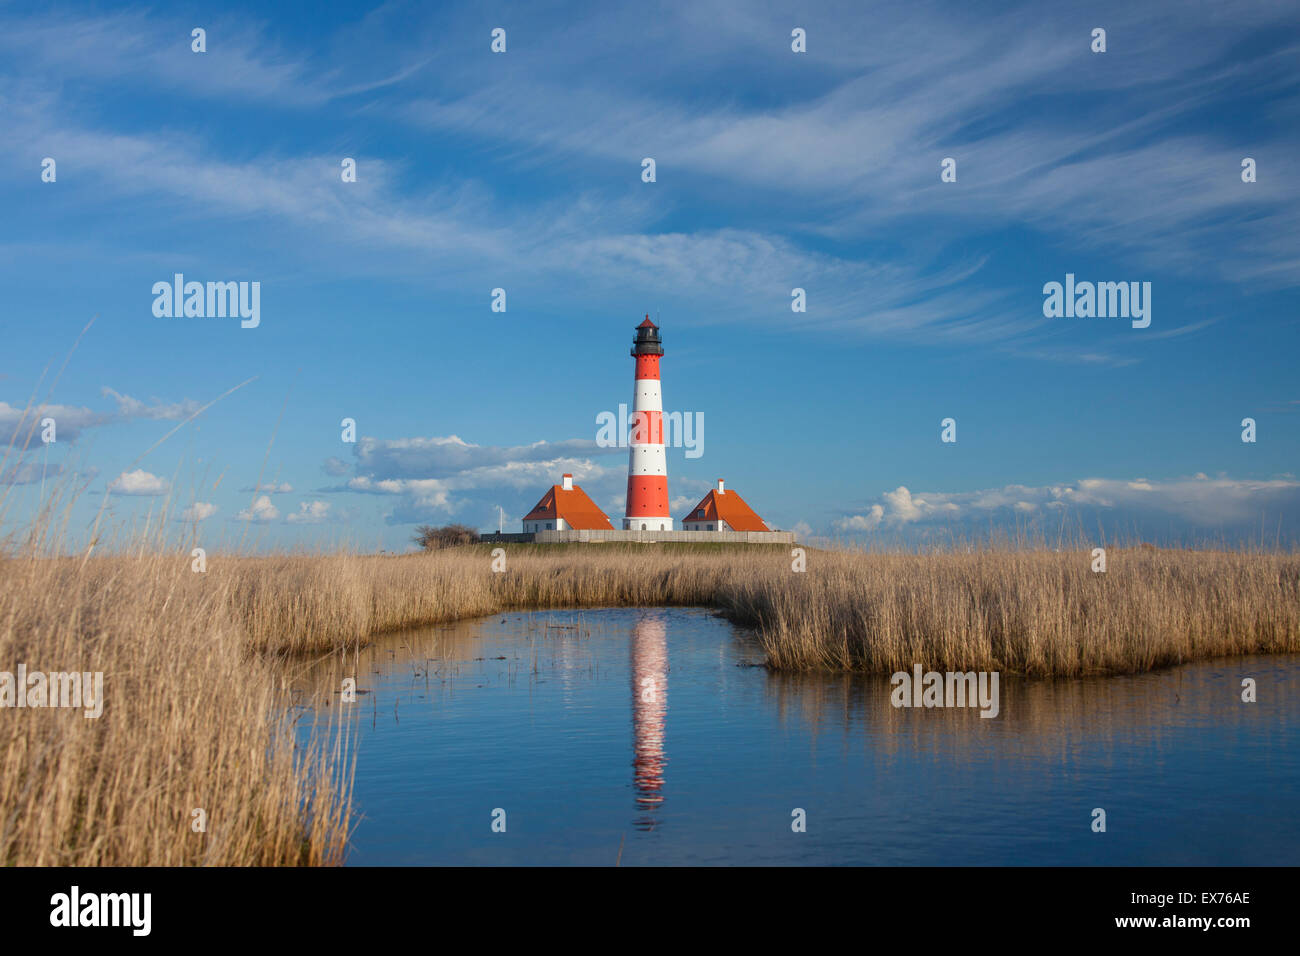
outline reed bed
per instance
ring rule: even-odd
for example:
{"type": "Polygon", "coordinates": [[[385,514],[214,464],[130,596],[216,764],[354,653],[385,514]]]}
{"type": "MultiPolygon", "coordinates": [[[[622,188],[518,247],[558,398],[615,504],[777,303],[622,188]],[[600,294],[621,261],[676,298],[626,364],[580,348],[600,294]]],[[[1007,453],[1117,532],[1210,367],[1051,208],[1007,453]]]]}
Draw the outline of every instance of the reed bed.
{"type": "Polygon", "coordinates": [[[758,627],[769,667],[779,670],[833,669],[888,673],[918,665],[941,670],[996,670],[1029,676],[1060,677],[1129,673],[1219,656],[1300,651],[1300,555],[1272,552],[1112,549],[1108,571],[1094,574],[1089,552],[1041,549],[900,553],[810,552],[806,571],[794,572],[786,551],[726,550],[694,551],[596,545],[578,549],[523,548],[508,552],[505,573],[493,572],[487,548],[460,548],[400,557],[341,555],[318,557],[234,558],[215,561],[209,573],[229,581],[230,610],[256,651],[281,656],[344,650],[386,631],[483,615],[506,609],[675,605],[712,606],[737,623],[758,627]]]}
{"type": "Polygon", "coordinates": [[[1300,554],[1229,551],[1171,551],[1140,549],[1110,550],[1107,572],[1092,573],[1089,551],[1014,550],[919,554],[825,554],[810,559],[807,574],[741,578],[739,591],[727,596],[738,618],[758,625],[769,666],[778,670],[840,669],[889,674],[919,665],[939,671],[987,670],[1034,677],[1073,677],[1141,672],[1195,660],[1246,654],[1300,652],[1300,554]]]}
{"type": "Polygon", "coordinates": [[[192,573],[188,556],[166,555],[90,559],[8,558],[0,560],[0,670],[103,672],[104,706],[99,718],[87,718],[81,709],[0,709],[0,862],[9,865],[321,865],[341,862],[351,822],[351,769],[343,732],[327,726],[298,743],[288,707],[283,665],[250,652],[247,633],[230,613],[239,598],[229,590],[236,578],[192,573]]]}

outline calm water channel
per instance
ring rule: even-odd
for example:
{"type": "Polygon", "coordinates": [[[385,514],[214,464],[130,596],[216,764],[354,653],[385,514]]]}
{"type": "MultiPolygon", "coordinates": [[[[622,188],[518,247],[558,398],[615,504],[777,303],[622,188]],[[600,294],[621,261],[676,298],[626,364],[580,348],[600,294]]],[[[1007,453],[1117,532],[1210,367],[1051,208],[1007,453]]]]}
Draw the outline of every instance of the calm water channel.
{"type": "Polygon", "coordinates": [[[613,609],[509,614],[391,636],[362,651],[353,664],[322,663],[297,681],[302,701],[331,714],[344,705],[358,750],[355,799],[360,815],[349,864],[901,864],[1294,865],[1300,863],[1300,727],[1293,705],[1300,690],[1300,657],[1262,657],[1196,664],[1142,676],[1070,681],[1001,681],[1001,714],[982,720],[977,710],[894,709],[887,677],[769,674],[751,633],[695,609],[613,609]],[[354,704],[340,705],[337,691],[346,675],[363,691],[354,704]],[[1258,681],[1258,703],[1240,702],[1242,676],[1258,681]],[[1106,809],[1106,833],[1091,831],[1092,809],[1106,809]],[[806,832],[791,831],[795,808],[806,812],[806,832]],[[504,811],[505,832],[492,831],[496,810],[504,811]]]}

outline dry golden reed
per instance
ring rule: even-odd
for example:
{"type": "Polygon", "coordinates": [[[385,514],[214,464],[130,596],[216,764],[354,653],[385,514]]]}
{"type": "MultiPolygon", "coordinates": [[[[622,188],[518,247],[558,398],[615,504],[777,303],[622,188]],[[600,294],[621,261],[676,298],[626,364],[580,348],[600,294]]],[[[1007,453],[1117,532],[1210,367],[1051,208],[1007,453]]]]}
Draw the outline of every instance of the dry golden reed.
{"type": "Polygon", "coordinates": [[[505,573],[492,573],[488,548],[454,548],[421,555],[237,558],[214,562],[214,573],[224,576],[252,647],[281,655],[341,651],[384,631],[488,614],[504,609],[672,605],[712,606],[738,623],[757,626],[771,668],[782,670],[845,669],[889,673],[919,664],[939,670],[995,670],[1030,676],[1072,676],[1136,672],[1214,656],[1300,651],[1300,555],[1269,552],[1112,549],[1107,572],[1093,573],[1088,551],[990,549],[917,554],[810,551],[805,572],[794,572],[786,549],[591,546],[511,548],[505,573]]]}
{"type": "Polygon", "coordinates": [[[0,670],[102,672],[105,703],[101,717],[88,720],[80,709],[0,709],[0,862],[10,865],[309,865],[341,862],[351,821],[351,778],[345,739],[328,727],[297,744],[286,699],[284,666],[249,652],[247,633],[231,619],[233,578],[191,573],[189,555],[161,554],[145,557],[0,559],[0,670]],[[195,832],[195,808],[206,813],[206,832],[195,832]]]}

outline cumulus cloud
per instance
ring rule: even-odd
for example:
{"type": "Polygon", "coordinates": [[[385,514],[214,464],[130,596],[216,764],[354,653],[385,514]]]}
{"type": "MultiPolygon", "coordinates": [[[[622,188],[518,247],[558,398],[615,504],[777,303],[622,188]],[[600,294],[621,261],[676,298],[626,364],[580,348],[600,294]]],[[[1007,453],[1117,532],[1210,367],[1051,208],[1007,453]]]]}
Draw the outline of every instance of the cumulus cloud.
{"type": "Polygon", "coordinates": [[[181,520],[187,522],[199,522],[211,517],[219,510],[216,504],[205,502],[196,502],[184,510],[181,515],[181,520]]]}
{"type": "Polygon", "coordinates": [[[255,499],[250,507],[239,511],[236,516],[236,520],[257,523],[266,523],[276,520],[280,514],[279,510],[274,506],[268,495],[262,495],[255,499]]]}
{"type": "MultiPolygon", "coordinates": [[[[682,477],[670,477],[670,487],[683,492],[669,501],[670,513],[679,517],[695,505],[710,491],[717,487],[713,481],[682,477]]],[[[618,508],[621,513],[627,499],[624,494],[618,498],[618,508]]],[[[627,475],[625,469],[620,468],[618,472],[621,479],[627,475]]],[[[625,490],[625,483],[620,483],[620,490],[625,490]]]]}
{"type": "Polygon", "coordinates": [[[1293,527],[1300,499],[1300,483],[1291,477],[1267,480],[1209,478],[1202,472],[1189,477],[1166,480],[1086,478],[1067,483],[1039,486],[1010,485],[973,491],[912,493],[905,485],[880,495],[880,500],[857,513],[845,515],[834,523],[838,532],[853,533],[941,526],[967,527],[1001,519],[1047,519],[1062,515],[1098,515],[1130,523],[1132,527],[1190,528],[1205,531],[1225,529],[1244,531],[1259,527],[1261,518],[1293,527]]]}
{"type": "Polygon", "coordinates": [[[300,503],[298,512],[291,513],[286,516],[286,522],[297,524],[316,524],[329,520],[331,504],[324,501],[316,500],[314,501],[300,503]]]}
{"type": "MultiPolygon", "coordinates": [[[[363,437],[354,448],[356,474],[341,484],[318,489],[323,493],[352,493],[391,497],[396,500],[385,520],[391,524],[406,524],[464,514],[491,515],[502,498],[513,498],[515,505],[507,508],[507,521],[512,521],[534,502],[543,489],[559,482],[561,474],[569,473],[597,502],[622,485],[626,476],[625,466],[601,466],[587,456],[609,452],[626,455],[626,449],[606,449],[589,440],[542,441],[520,446],[479,446],[452,435],[384,440],[363,437]]],[[[346,470],[341,459],[330,458],[324,467],[327,472],[346,470]]]]}
{"type": "Polygon", "coordinates": [[[675,514],[682,512],[691,507],[698,502],[700,496],[680,495],[671,499],[670,504],[670,513],[675,514]]]}
{"type": "Polygon", "coordinates": [[[170,489],[167,480],[140,469],[128,472],[124,472],[111,482],[108,487],[109,493],[128,496],[156,496],[165,494],[170,489]]]}
{"type": "Polygon", "coordinates": [[[349,470],[349,466],[347,462],[336,456],[331,456],[324,461],[321,468],[324,473],[330,476],[339,477],[347,474],[349,470]]]}
{"type": "Polygon", "coordinates": [[[540,441],[524,446],[482,446],[466,442],[456,435],[440,437],[421,437],[386,440],[364,437],[357,442],[354,450],[357,471],[378,478],[442,478],[485,469],[549,463],[578,457],[613,453],[626,454],[626,449],[600,447],[594,440],[573,439],[557,442],[540,441]]]}
{"type": "Polygon", "coordinates": [[[863,514],[846,516],[837,522],[837,526],[840,530],[851,531],[870,531],[880,526],[884,516],[884,507],[879,504],[873,504],[867,512],[863,514]]]}

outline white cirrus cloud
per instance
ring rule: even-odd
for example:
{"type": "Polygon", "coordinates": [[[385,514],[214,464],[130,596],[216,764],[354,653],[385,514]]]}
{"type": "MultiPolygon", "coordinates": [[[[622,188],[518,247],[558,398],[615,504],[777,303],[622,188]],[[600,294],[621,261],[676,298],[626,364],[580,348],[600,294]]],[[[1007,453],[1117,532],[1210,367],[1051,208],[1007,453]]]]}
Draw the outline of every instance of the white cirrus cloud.
{"type": "Polygon", "coordinates": [[[63,473],[63,467],[58,464],[45,465],[37,462],[19,462],[0,474],[0,485],[19,485],[30,484],[54,478],[63,473]]]}
{"type": "Polygon", "coordinates": [[[273,482],[260,484],[256,486],[247,486],[238,490],[242,493],[288,494],[293,491],[292,485],[286,481],[277,483],[273,482]]]}
{"type": "Polygon", "coordinates": [[[101,394],[114,400],[118,408],[117,417],[121,419],[172,420],[181,420],[195,413],[201,406],[199,402],[190,399],[169,403],[157,398],[144,402],[116,391],[104,385],[101,389],[101,394]]]}
{"type": "Polygon", "coordinates": [[[40,443],[43,419],[54,419],[57,440],[74,442],[88,429],[138,420],[171,421],[184,419],[199,409],[199,403],[190,399],[170,403],[157,399],[144,402],[105,386],[101,390],[102,395],[113,399],[117,407],[115,412],[100,412],[87,407],[50,403],[21,407],[0,400],[0,444],[21,449],[40,443]]]}

